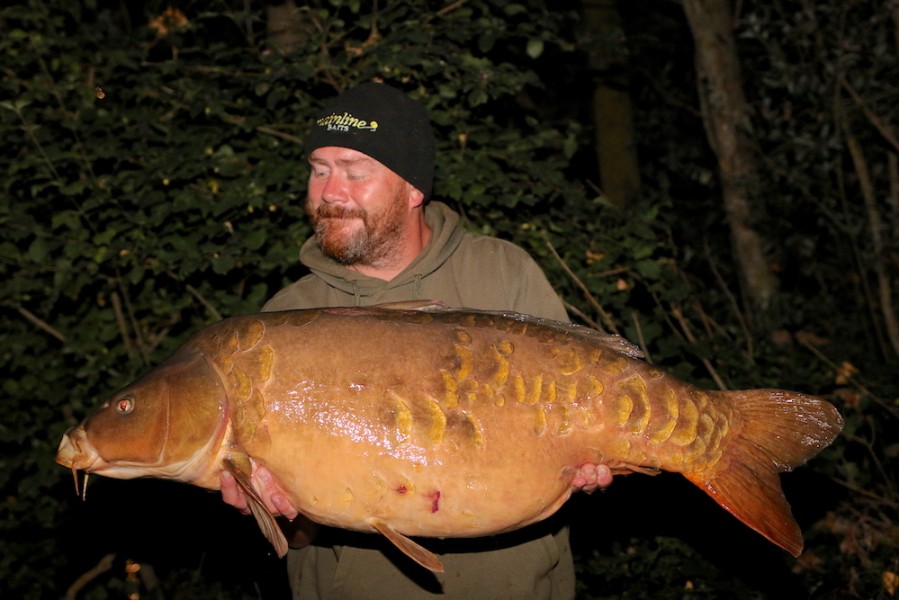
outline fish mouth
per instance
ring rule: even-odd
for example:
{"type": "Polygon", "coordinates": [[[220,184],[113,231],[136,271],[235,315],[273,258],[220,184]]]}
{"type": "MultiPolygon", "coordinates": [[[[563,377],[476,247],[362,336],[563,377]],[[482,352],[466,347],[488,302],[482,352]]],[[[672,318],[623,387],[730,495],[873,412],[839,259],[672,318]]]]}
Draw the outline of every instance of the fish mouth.
{"type": "Polygon", "coordinates": [[[88,474],[98,461],[100,457],[95,450],[88,445],[83,428],[73,428],[66,432],[60,443],[56,457],[56,463],[72,469],[76,495],[86,499],[86,491],[88,479],[88,474]],[[84,471],[83,484],[80,480],[79,471],[84,471]]]}

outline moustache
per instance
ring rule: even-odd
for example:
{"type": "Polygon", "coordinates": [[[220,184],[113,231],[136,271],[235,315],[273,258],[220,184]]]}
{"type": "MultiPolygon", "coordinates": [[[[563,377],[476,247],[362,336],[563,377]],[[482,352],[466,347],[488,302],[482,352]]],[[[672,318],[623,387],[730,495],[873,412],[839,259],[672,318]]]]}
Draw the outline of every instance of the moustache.
{"type": "Polygon", "coordinates": [[[314,214],[315,220],[324,219],[355,219],[353,218],[365,219],[366,213],[360,209],[351,209],[327,205],[321,205],[315,210],[314,214]]]}

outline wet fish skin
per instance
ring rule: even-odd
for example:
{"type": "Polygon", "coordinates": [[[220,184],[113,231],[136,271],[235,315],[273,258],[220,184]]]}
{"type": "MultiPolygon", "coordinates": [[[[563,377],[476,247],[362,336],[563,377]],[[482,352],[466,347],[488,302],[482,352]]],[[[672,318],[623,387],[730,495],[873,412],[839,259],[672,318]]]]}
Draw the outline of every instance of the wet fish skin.
{"type": "MultiPolygon", "coordinates": [[[[781,390],[702,391],[637,359],[639,353],[624,340],[572,325],[549,322],[521,315],[430,308],[425,310],[329,309],[250,315],[223,320],[200,331],[168,361],[115,396],[62,439],[57,461],[68,467],[120,478],[143,476],[170,478],[217,490],[222,469],[230,470],[251,496],[250,459],[269,468],[302,513],[323,524],[383,534],[428,568],[439,569],[439,561],[407,537],[472,537],[512,530],[550,516],[569,498],[571,478],[582,463],[605,463],[618,473],[663,470],[682,473],[742,521],[794,555],[802,550],[802,538],[780,486],[778,474],[801,464],[830,444],[843,424],[835,408],[819,398],[781,390]]],[[[262,529],[281,554],[287,546],[258,497],[250,501],[262,529]]]]}

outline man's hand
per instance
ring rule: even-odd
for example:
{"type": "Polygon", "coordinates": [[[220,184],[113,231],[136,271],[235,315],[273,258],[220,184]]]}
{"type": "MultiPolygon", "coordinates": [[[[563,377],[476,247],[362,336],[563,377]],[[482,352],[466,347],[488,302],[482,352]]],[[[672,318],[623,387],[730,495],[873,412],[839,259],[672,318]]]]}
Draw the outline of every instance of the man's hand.
{"type": "Polygon", "coordinates": [[[613,480],[613,476],[609,467],[603,464],[597,464],[586,463],[579,466],[578,470],[571,482],[572,491],[582,491],[589,494],[593,492],[597,489],[604,489],[610,485],[613,480]]]}
{"type": "MultiPolygon", "coordinates": [[[[253,469],[251,478],[254,487],[270,512],[276,517],[284,517],[290,520],[296,519],[299,512],[288,499],[284,490],[268,469],[253,463],[253,469]]],[[[221,488],[223,501],[235,507],[244,514],[250,514],[246,496],[232,475],[224,470],[221,476],[221,488]]]]}
{"type": "MultiPolygon", "coordinates": [[[[253,470],[251,480],[255,489],[264,502],[268,510],[276,517],[282,517],[281,526],[290,547],[299,548],[308,545],[316,536],[318,529],[318,525],[304,516],[300,515],[298,510],[289,500],[281,485],[268,469],[253,463],[253,470]]],[[[247,501],[247,496],[230,473],[224,471],[221,476],[221,487],[222,497],[224,502],[235,507],[242,513],[247,515],[251,514],[247,501]]]]}

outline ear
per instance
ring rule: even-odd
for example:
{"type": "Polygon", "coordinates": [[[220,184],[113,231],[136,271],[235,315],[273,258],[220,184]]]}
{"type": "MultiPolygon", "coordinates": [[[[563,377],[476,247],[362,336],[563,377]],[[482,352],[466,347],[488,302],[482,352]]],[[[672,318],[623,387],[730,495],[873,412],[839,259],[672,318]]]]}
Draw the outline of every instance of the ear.
{"type": "Polygon", "coordinates": [[[408,205],[410,209],[421,207],[424,202],[424,193],[406,181],[407,189],[407,193],[408,205]]]}

